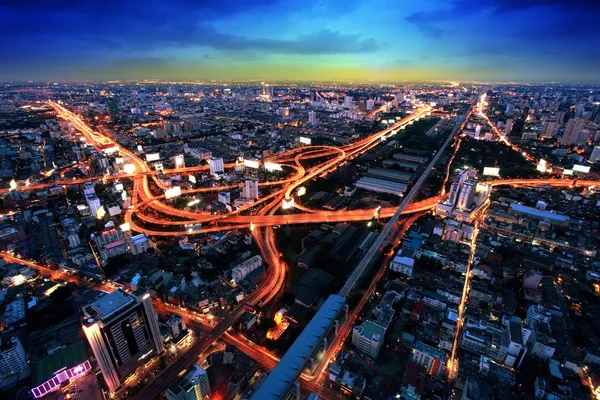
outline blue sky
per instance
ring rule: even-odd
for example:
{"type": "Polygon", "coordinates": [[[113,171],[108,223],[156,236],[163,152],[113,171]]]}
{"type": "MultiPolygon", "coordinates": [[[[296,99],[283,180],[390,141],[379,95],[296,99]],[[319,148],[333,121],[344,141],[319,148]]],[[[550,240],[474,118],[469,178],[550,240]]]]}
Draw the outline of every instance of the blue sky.
{"type": "Polygon", "coordinates": [[[115,1],[91,2],[74,0],[44,1],[4,0],[0,5],[0,80],[19,79],[249,79],[272,80],[284,79],[416,80],[487,80],[600,82],[600,28],[600,0],[430,0],[372,1],[226,0],[115,1]]]}

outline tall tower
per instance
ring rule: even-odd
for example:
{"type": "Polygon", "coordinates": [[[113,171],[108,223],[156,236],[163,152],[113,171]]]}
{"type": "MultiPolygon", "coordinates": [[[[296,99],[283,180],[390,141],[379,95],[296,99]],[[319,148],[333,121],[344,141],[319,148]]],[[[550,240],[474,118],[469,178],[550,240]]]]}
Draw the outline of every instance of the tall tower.
{"type": "Polygon", "coordinates": [[[160,353],[164,350],[162,338],[160,334],[156,313],[153,307],[150,294],[142,292],[130,295],[120,290],[104,295],[83,308],[83,329],[91,349],[97,361],[107,386],[111,393],[119,388],[124,378],[133,371],[143,362],[160,353]]]}
{"type": "Polygon", "coordinates": [[[464,210],[469,209],[469,208],[473,202],[476,191],[477,181],[472,179],[468,179],[463,183],[458,199],[457,207],[464,210]]]}

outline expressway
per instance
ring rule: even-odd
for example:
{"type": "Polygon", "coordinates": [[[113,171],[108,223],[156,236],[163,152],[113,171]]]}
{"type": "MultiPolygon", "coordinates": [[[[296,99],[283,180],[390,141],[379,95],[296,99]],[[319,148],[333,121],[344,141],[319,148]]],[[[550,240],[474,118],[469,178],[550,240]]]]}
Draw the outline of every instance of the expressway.
{"type": "MultiPolygon", "coordinates": [[[[125,214],[125,221],[129,222],[132,230],[156,236],[175,236],[204,233],[236,229],[250,229],[266,265],[266,280],[248,297],[247,302],[253,305],[264,304],[276,299],[284,285],[287,266],[281,260],[275,241],[274,226],[286,224],[327,223],[370,220],[375,210],[355,210],[339,212],[309,209],[298,205],[295,213],[275,214],[285,200],[291,200],[296,189],[310,180],[334,170],[347,161],[373,148],[389,135],[429,113],[430,107],[419,108],[414,113],[383,130],[358,141],[341,147],[313,146],[293,149],[270,159],[294,170],[292,176],[278,181],[261,182],[262,186],[281,186],[268,195],[229,214],[215,215],[177,209],[163,202],[164,195],[154,193],[150,185],[151,181],[162,191],[164,187],[156,175],[140,157],[99,133],[95,132],[76,115],[57,103],[50,103],[60,117],[70,121],[97,150],[101,151],[108,146],[118,148],[122,155],[128,156],[135,167],[135,173],[111,177],[107,175],[106,179],[133,179],[132,206],[125,214]],[[209,223],[208,227],[191,231],[184,226],[192,223],[209,223]],[[307,169],[302,163],[307,160],[317,160],[316,164],[307,169]],[[242,215],[243,211],[252,214],[242,215]]],[[[348,294],[401,215],[422,212],[433,208],[443,196],[438,196],[412,203],[414,197],[456,132],[455,130],[434,157],[425,172],[399,207],[381,208],[380,217],[391,219],[358,266],[352,273],[342,291],[344,295],[348,294]]],[[[205,353],[213,342],[220,337],[230,341],[232,336],[226,333],[245,311],[240,305],[219,323],[202,339],[195,342],[176,365],[169,366],[164,372],[148,384],[135,398],[144,400],[157,397],[178,378],[180,372],[196,361],[199,355],[205,353]]],[[[493,185],[548,185],[549,180],[508,180],[487,182],[493,185]]],[[[590,181],[556,180],[550,183],[554,186],[597,186],[600,182],[590,181]]],[[[229,185],[207,188],[194,189],[183,192],[188,195],[234,188],[240,185],[229,185]]],[[[168,170],[168,173],[179,173],[183,174],[206,170],[207,166],[168,170]]],[[[82,182],[99,178],[83,178],[82,182]]],[[[327,360],[331,359],[334,353],[328,354],[327,360]]],[[[326,362],[319,368],[325,368],[326,362]]],[[[262,360],[266,363],[274,361],[262,360]]]]}

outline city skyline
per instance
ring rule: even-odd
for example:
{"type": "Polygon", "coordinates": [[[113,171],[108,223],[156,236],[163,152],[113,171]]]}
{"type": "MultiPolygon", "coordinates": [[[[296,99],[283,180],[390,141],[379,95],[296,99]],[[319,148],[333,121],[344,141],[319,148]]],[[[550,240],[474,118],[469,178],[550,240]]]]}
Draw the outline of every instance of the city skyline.
{"type": "Polygon", "coordinates": [[[100,5],[66,1],[53,4],[6,2],[0,7],[0,15],[6,23],[1,29],[6,40],[0,42],[0,50],[6,60],[0,68],[0,80],[101,80],[150,79],[183,80],[277,80],[292,79],[309,80],[400,81],[442,80],[599,82],[597,71],[600,59],[592,50],[600,35],[593,24],[600,4],[590,0],[540,0],[525,2],[510,0],[455,0],[451,2],[433,1],[423,4],[413,0],[399,4],[390,1],[362,2],[273,2],[204,2],[200,5],[184,1],[175,1],[164,4],[106,2],[100,5]]]}

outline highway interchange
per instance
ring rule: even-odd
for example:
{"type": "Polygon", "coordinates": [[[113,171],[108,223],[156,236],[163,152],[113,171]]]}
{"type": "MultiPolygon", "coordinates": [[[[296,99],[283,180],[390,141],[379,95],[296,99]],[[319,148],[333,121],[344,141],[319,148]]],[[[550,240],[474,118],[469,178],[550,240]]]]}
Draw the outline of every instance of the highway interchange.
{"type": "MultiPolygon", "coordinates": [[[[364,153],[413,122],[428,115],[432,111],[430,106],[417,107],[413,113],[385,129],[361,140],[338,148],[327,146],[311,146],[296,148],[273,157],[267,161],[279,163],[292,174],[279,181],[261,182],[261,186],[273,186],[271,193],[248,205],[227,214],[215,215],[175,208],[164,201],[163,192],[166,188],[156,173],[135,153],[123,147],[108,137],[96,132],[80,118],[61,104],[48,102],[60,117],[69,121],[99,153],[108,146],[117,147],[122,156],[128,157],[135,168],[135,173],[57,181],[26,187],[31,190],[58,185],[76,185],[99,179],[131,179],[133,183],[131,207],[126,211],[125,220],[134,231],[156,236],[178,236],[239,229],[249,229],[267,266],[266,279],[245,301],[252,305],[265,304],[273,300],[283,289],[287,267],[281,259],[275,242],[274,226],[288,224],[327,223],[371,220],[376,210],[328,211],[310,209],[296,204],[294,213],[276,214],[283,204],[290,204],[298,189],[314,178],[325,175],[352,159],[364,153]],[[309,169],[304,167],[306,160],[317,160],[309,169]],[[189,229],[189,224],[203,224],[201,229],[189,229]]],[[[171,365],[137,394],[136,399],[157,398],[177,379],[181,371],[190,366],[219,338],[238,347],[242,351],[254,358],[263,368],[272,369],[278,360],[276,356],[239,335],[228,331],[245,312],[241,304],[214,326],[200,322],[188,311],[162,305],[157,310],[182,312],[193,327],[207,331],[206,335],[194,343],[175,364],[171,365]]],[[[376,282],[382,275],[385,265],[377,272],[365,294],[344,325],[313,376],[301,375],[299,382],[304,390],[324,394],[323,377],[327,362],[335,357],[376,282]]],[[[405,231],[419,214],[433,208],[444,198],[445,190],[439,195],[415,203],[410,193],[399,207],[386,207],[378,211],[381,218],[393,218],[389,228],[400,219],[401,231],[405,231]]],[[[511,179],[488,181],[490,185],[530,186],[547,185],[559,187],[582,186],[598,186],[599,181],[564,179],[511,179]]],[[[8,261],[22,263],[49,273],[53,279],[60,279],[90,286],[89,282],[80,280],[59,271],[45,270],[37,264],[8,254],[1,254],[8,261]]],[[[228,185],[182,191],[187,195],[233,189],[241,185],[228,185]]],[[[165,170],[166,175],[195,173],[208,170],[207,166],[165,170]]],[[[425,172],[429,173],[443,152],[439,150],[425,172]]],[[[353,281],[365,271],[363,267],[356,269],[348,281],[353,281]]],[[[110,283],[93,286],[101,290],[111,290],[110,283]]],[[[424,173],[415,186],[420,186],[428,175],[424,173]]],[[[451,143],[453,132],[444,145],[451,143]]],[[[232,168],[236,164],[226,164],[226,168],[232,168]]],[[[381,243],[371,249],[376,252],[381,243]]],[[[343,289],[344,295],[348,295],[349,289],[343,289]]],[[[448,167],[445,183],[450,172],[448,167]]],[[[388,230],[381,238],[386,239],[388,230]]],[[[362,259],[368,264],[369,257],[362,259]]],[[[2,194],[9,189],[1,189],[2,194]]]]}

